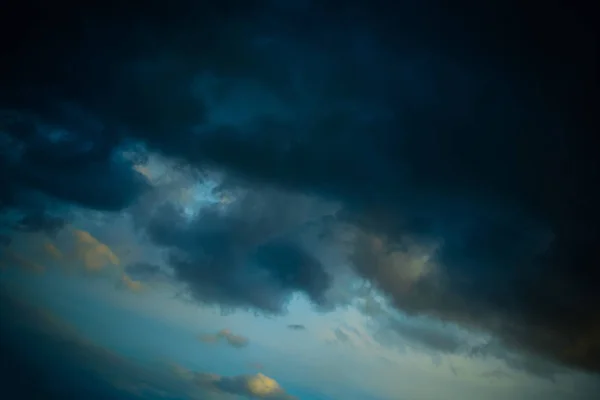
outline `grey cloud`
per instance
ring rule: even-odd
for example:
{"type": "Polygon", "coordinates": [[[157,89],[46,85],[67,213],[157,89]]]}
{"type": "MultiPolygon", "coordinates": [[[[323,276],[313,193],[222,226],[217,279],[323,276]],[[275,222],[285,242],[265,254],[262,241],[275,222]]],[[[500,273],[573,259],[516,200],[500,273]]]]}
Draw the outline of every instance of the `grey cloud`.
{"type": "Polygon", "coordinates": [[[426,349],[435,350],[433,351],[450,354],[468,351],[469,346],[467,338],[461,336],[458,331],[450,326],[437,326],[431,323],[429,324],[418,321],[412,321],[397,319],[391,321],[389,328],[393,332],[406,340],[416,346],[422,346],[426,349]]]}
{"type": "Polygon", "coordinates": [[[125,270],[129,276],[135,280],[143,281],[148,282],[167,282],[172,280],[172,276],[163,268],[157,265],[148,263],[140,262],[138,263],[130,264],[125,267],[125,270]]]}
{"type": "Polygon", "coordinates": [[[15,227],[17,230],[27,232],[36,232],[41,231],[53,236],[64,227],[67,222],[62,218],[51,215],[41,212],[36,213],[27,214],[18,221],[15,227]]]}
{"type": "Polygon", "coordinates": [[[473,347],[466,353],[472,357],[492,357],[504,361],[507,367],[515,371],[523,371],[543,379],[547,379],[554,382],[558,376],[569,372],[567,368],[555,364],[536,354],[518,352],[510,351],[497,340],[491,340],[486,343],[481,345],[473,347]]]}
{"type": "MultiPolygon", "coordinates": [[[[504,359],[510,367],[544,377],[552,377],[562,369],[554,363],[574,364],[577,357],[586,358],[589,353],[575,351],[576,346],[566,338],[572,334],[587,349],[592,350],[595,336],[594,319],[590,321],[589,333],[579,332],[572,327],[566,326],[547,320],[554,328],[543,327],[530,324],[527,315],[531,302],[523,310],[496,306],[497,296],[508,296],[510,290],[518,291],[519,285],[512,288],[493,280],[502,278],[493,270],[470,269],[475,267],[456,266],[453,270],[442,258],[445,243],[438,244],[419,243],[405,236],[396,247],[386,237],[358,234],[351,258],[356,269],[365,277],[374,283],[374,287],[383,292],[395,307],[414,317],[426,315],[461,325],[467,330],[482,333],[492,333],[499,340],[498,345],[504,349],[494,354],[499,358],[504,359]],[[523,352],[521,356],[502,356],[512,351],[523,352]]],[[[402,336],[428,348],[446,352],[464,351],[470,345],[450,331],[433,331],[400,324],[394,317],[391,322],[385,320],[389,317],[379,306],[370,306],[368,301],[362,306],[363,312],[379,320],[402,336]]],[[[504,271],[500,274],[506,274],[518,279],[512,272],[504,271]]],[[[527,273],[521,270],[523,280],[527,273]]],[[[539,304],[545,308],[549,303],[539,304]]],[[[548,302],[555,301],[547,297],[548,302]]]]}
{"type": "MultiPolygon", "coordinates": [[[[440,274],[436,259],[437,244],[422,243],[405,238],[401,244],[391,241],[384,235],[374,235],[359,231],[355,236],[350,260],[358,272],[374,284],[376,288],[382,290],[384,294],[392,294],[392,301],[396,302],[399,308],[411,314],[417,314],[421,312],[450,312],[442,307],[450,307],[456,303],[455,299],[449,297],[444,291],[444,276],[440,274]]],[[[363,309],[367,314],[374,315],[382,313],[381,306],[373,299],[367,296],[363,309]]]]}
{"type": "Polygon", "coordinates": [[[199,336],[199,340],[206,343],[213,343],[218,341],[223,340],[231,346],[235,348],[242,348],[248,346],[249,342],[248,338],[244,336],[235,334],[227,329],[221,329],[218,333],[214,334],[207,334],[199,336]]]}
{"type": "Polygon", "coordinates": [[[457,367],[452,364],[450,364],[449,367],[451,371],[454,376],[458,376],[461,369],[457,367]]]}
{"type": "Polygon", "coordinates": [[[499,369],[494,369],[496,370],[487,371],[480,374],[481,377],[492,379],[502,379],[511,378],[511,375],[499,369]]]}
{"type": "Polygon", "coordinates": [[[347,344],[351,346],[357,345],[362,347],[366,345],[369,346],[372,344],[371,337],[364,334],[354,327],[347,324],[341,324],[341,325],[332,330],[334,338],[333,340],[328,340],[329,343],[336,343],[347,344]]]}
{"type": "Polygon", "coordinates": [[[350,339],[349,335],[340,328],[339,327],[334,330],[334,334],[335,336],[340,342],[345,343],[349,342],[351,340],[350,339]]]}
{"type": "Polygon", "coordinates": [[[173,205],[165,204],[148,218],[147,231],[153,242],[169,250],[169,264],[173,267],[176,279],[186,284],[192,297],[201,302],[217,304],[227,307],[250,307],[269,313],[282,313],[293,292],[305,293],[315,304],[322,305],[325,301],[324,294],[329,287],[331,278],[320,261],[306,250],[298,240],[296,234],[302,225],[319,218],[328,210],[307,196],[295,196],[275,191],[265,190],[242,192],[226,209],[218,205],[205,207],[190,219],[173,205]]]}
{"type": "MultiPolygon", "coordinates": [[[[484,359],[489,358],[503,362],[507,368],[517,373],[526,373],[536,377],[553,381],[561,374],[568,373],[568,369],[544,358],[523,348],[517,349],[508,345],[499,338],[485,339],[482,335],[486,332],[466,330],[455,324],[443,323],[436,319],[426,318],[415,316],[400,316],[387,312],[383,312],[379,309],[377,313],[372,316],[376,327],[374,338],[382,344],[402,351],[407,347],[415,348],[430,353],[436,365],[440,363],[439,355],[458,355],[467,357],[484,359]]],[[[455,368],[451,366],[453,373],[455,368]]]]}
{"type": "Polygon", "coordinates": [[[289,329],[298,331],[300,330],[304,330],[307,328],[304,325],[300,324],[289,324],[288,327],[289,329]]]}

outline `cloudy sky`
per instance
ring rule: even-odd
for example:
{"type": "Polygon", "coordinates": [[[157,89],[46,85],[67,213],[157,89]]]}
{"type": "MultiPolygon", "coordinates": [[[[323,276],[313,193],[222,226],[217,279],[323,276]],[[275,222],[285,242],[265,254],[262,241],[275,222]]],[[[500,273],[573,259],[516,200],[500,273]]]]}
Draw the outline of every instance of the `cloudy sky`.
{"type": "Polygon", "coordinates": [[[0,7],[0,397],[8,399],[389,400],[469,400],[592,399],[600,390],[600,258],[599,167],[592,136],[597,127],[594,48],[597,42],[590,11],[549,4],[537,9],[510,3],[415,1],[358,1],[262,0],[207,2],[184,0],[134,2],[94,1],[73,4],[25,0],[0,7]]]}

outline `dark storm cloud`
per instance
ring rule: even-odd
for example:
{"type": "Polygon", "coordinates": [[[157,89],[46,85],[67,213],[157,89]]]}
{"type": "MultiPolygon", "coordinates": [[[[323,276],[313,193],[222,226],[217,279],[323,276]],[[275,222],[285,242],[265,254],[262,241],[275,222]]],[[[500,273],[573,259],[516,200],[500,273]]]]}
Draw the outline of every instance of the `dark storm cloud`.
{"type": "Polygon", "coordinates": [[[535,377],[555,381],[556,377],[567,372],[565,368],[522,348],[518,351],[508,347],[498,339],[489,339],[483,344],[476,344],[477,341],[481,342],[481,338],[475,340],[465,332],[454,326],[412,319],[400,318],[388,315],[386,319],[380,317],[381,325],[374,337],[382,344],[404,350],[408,347],[417,349],[430,353],[435,363],[439,363],[439,355],[458,355],[473,358],[489,358],[503,361],[507,367],[515,371],[524,372],[535,377]]]}
{"type": "Polygon", "coordinates": [[[132,169],[132,163],[117,153],[117,144],[107,132],[95,132],[93,126],[72,126],[62,121],[73,118],[70,108],[58,108],[48,117],[31,116],[21,111],[0,109],[0,161],[2,189],[0,193],[0,208],[4,211],[15,211],[25,216],[16,224],[17,229],[26,231],[41,230],[51,233],[57,231],[64,222],[60,216],[47,214],[47,209],[54,213],[65,211],[60,203],[72,204],[104,211],[118,211],[132,203],[147,186],[141,175],[132,169]]]}
{"type": "Polygon", "coordinates": [[[251,191],[239,194],[237,199],[225,208],[219,204],[201,209],[196,215],[190,217],[173,205],[166,203],[147,219],[147,232],[153,242],[169,250],[168,258],[176,279],[186,284],[193,298],[201,302],[216,304],[227,307],[250,307],[270,313],[281,313],[294,291],[304,293],[317,305],[325,305],[324,293],[329,288],[331,278],[317,258],[306,251],[294,237],[300,227],[323,214],[323,208],[309,197],[295,196],[264,189],[264,191],[251,191]]]}
{"type": "Polygon", "coordinates": [[[50,235],[54,235],[65,226],[66,221],[62,218],[40,212],[34,213],[23,216],[17,223],[15,227],[18,230],[26,232],[36,232],[41,231],[50,235]]]}
{"type": "MultiPolygon", "coordinates": [[[[231,2],[211,7],[176,1],[167,11],[151,1],[142,14],[127,5],[118,13],[85,10],[80,6],[56,13],[26,6],[25,34],[14,40],[14,31],[4,33],[8,62],[2,64],[1,108],[34,117],[18,126],[2,129],[24,152],[2,153],[2,204],[20,203],[24,188],[95,208],[118,209],[132,202],[142,186],[126,163],[107,156],[127,135],[143,141],[151,148],[200,168],[215,167],[243,180],[336,199],[345,206],[337,220],[358,226],[368,239],[359,235],[352,260],[357,271],[389,296],[394,306],[411,314],[425,314],[493,333],[509,346],[588,370],[600,371],[600,322],[595,305],[600,303],[598,283],[598,161],[590,138],[597,119],[591,91],[595,62],[587,60],[594,36],[588,15],[562,6],[547,5],[542,10],[456,3],[444,8],[406,3],[385,7],[383,2],[353,3],[344,8],[319,5],[290,9],[261,2],[231,2]],[[60,146],[38,132],[38,122],[84,132],[97,146],[78,139],[60,146]],[[431,270],[392,271],[399,263],[412,263],[414,244],[427,248],[431,270]],[[65,103],[87,112],[84,122],[75,111],[54,111],[53,106],[65,103]],[[104,131],[89,126],[94,119],[101,121],[104,131]]],[[[329,280],[318,260],[296,242],[273,237],[273,228],[293,227],[294,203],[224,215],[208,210],[189,222],[175,210],[163,208],[147,226],[151,239],[171,250],[170,262],[197,300],[278,312],[294,290],[305,293],[319,304],[329,280]]],[[[1,18],[16,18],[10,9],[1,18]]]]}

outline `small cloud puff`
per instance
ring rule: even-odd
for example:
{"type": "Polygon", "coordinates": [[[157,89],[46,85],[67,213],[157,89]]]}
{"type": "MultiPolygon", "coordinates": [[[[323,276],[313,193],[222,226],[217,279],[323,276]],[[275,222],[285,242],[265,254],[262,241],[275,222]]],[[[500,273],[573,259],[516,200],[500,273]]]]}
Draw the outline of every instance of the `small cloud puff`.
{"type": "Polygon", "coordinates": [[[290,324],[289,323],[288,328],[292,330],[297,330],[297,331],[301,330],[305,330],[307,328],[304,325],[300,324],[290,324]]]}
{"type": "Polygon", "coordinates": [[[187,371],[183,367],[178,367],[178,375],[181,377],[192,377],[193,382],[202,389],[214,392],[241,396],[250,399],[287,400],[297,400],[297,397],[289,394],[281,387],[277,381],[261,373],[250,375],[241,375],[229,377],[208,373],[202,373],[187,371]]]}
{"type": "Polygon", "coordinates": [[[215,343],[221,340],[225,340],[229,345],[235,348],[239,348],[246,347],[249,342],[248,338],[240,335],[233,334],[229,329],[223,329],[215,334],[208,334],[199,336],[199,340],[205,343],[215,343]]]}

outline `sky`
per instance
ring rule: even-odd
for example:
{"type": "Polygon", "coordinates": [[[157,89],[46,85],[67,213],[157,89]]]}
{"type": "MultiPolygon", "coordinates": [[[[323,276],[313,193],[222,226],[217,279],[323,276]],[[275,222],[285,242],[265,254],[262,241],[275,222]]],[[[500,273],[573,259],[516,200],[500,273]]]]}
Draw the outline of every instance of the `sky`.
{"type": "Polygon", "coordinates": [[[184,0],[133,2],[94,1],[75,4],[27,0],[2,6],[0,15],[0,394],[2,399],[237,400],[515,400],[526,399],[587,400],[600,394],[600,259],[599,166],[592,135],[597,129],[595,29],[591,11],[561,1],[536,7],[518,2],[360,1],[263,0],[207,2],[184,0]]]}

